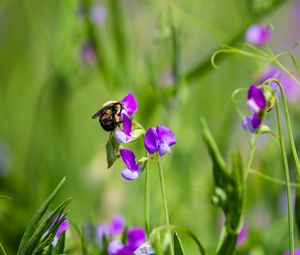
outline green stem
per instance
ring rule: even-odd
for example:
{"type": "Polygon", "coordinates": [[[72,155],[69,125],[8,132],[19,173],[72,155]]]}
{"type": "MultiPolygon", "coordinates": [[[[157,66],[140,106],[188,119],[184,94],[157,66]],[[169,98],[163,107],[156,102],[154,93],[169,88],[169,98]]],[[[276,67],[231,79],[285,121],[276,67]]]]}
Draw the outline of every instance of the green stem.
{"type": "Polygon", "coordinates": [[[148,169],[148,163],[147,163],[145,171],[145,227],[147,238],[149,238],[150,220],[150,183],[148,169]]]}
{"type": "Polygon", "coordinates": [[[294,235],[293,214],[292,201],[291,186],[289,173],[287,157],[282,134],[282,129],[279,111],[278,98],[277,100],[277,96],[275,101],[276,109],[276,113],[278,125],[279,141],[280,144],[283,161],[284,168],[285,172],[287,194],[288,206],[288,212],[289,232],[289,248],[290,254],[294,254],[294,235]]]}
{"type": "Polygon", "coordinates": [[[251,137],[250,148],[250,152],[248,160],[246,167],[245,175],[244,177],[244,181],[248,180],[247,179],[248,174],[251,167],[255,151],[256,145],[258,138],[256,135],[254,135],[251,137]]]}
{"type": "Polygon", "coordinates": [[[285,94],[282,85],[275,79],[271,79],[271,82],[275,82],[279,88],[281,93],[282,100],[283,106],[286,122],[288,133],[289,138],[292,150],[292,152],[296,165],[298,175],[300,178],[300,165],[298,157],[294,139],[293,137],[293,133],[290,120],[285,94]]]}
{"type": "MultiPolygon", "coordinates": [[[[162,166],[161,162],[159,158],[159,156],[157,156],[157,163],[159,171],[159,175],[161,187],[162,198],[163,202],[163,209],[164,209],[166,225],[167,227],[170,226],[169,216],[168,211],[166,195],[164,180],[164,178],[162,166]]],[[[169,238],[170,244],[169,248],[171,249],[171,254],[173,255],[174,249],[173,250],[173,245],[172,240],[170,232],[168,235],[170,239],[169,238]]]]}
{"type": "MultiPolygon", "coordinates": [[[[272,177],[268,175],[266,175],[257,170],[253,169],[249,169],[249,172],[250,174],[254,174],[260,177],[261,178],[271,182],[275,184],[277,184],[281,185],[286,186],[286,182],[283,180],[272,177]]],[[[291,182],[291,187],[300,188],[300,184],[291,182]]]]}

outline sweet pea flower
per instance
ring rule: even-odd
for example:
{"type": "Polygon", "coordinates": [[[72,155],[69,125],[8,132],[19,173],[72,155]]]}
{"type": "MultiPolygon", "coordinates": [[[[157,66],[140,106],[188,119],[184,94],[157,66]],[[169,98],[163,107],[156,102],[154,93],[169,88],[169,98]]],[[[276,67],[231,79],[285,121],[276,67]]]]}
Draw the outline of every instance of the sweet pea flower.
{"type": "MultiPolygon", "coordinates": [[[[294,251],[294,255],[300,255],[300,249],[295,248],[294,251]]],[[[284,252],[283,255],[290,255],[290,254],[289,250],[288,250],[284,252]]]]}
{"type": "Polygon", "coordinates": [[[170,154],[171,150],[170,146],[176,144],[176,138],[173,132],[168,128],[162,125],[160,125],[156,127],[149,128],[146,132],[144,140],[144,145],[148,152],[151,154],[158,152],[161,157],[167,152],[170,154]]]}
{"type": "Polygon", "coordinates": [[[137,179],[140,174],[141,174],[142,166],[137,164],[136,162],[136,158],[135,153],[128,149],[120,149],[120,153],[123,160],[127,167],[127,168],[124,169],[121,174],[122,174],[123,178],[127,180],[133,180],[137,179]]]}
{"type": "Polygon", "coordinates": [[[260,46],[264,45],[266,42],[270,42],[272,35],[271,27],[267,25],[263,24],[256,24],[251,26],[247,29],[245,37],[246,41],[250,43],[255,45],[260,46]]]}
{"type": "Polygon", "coordinates": [[[132,121],[125,113],[123,116],[123,130],[118,129],[115,134],[116,138],[120,143],[124,143],[125,144],[132,141],[136,138],[136,135],[132,134],[132,121]]]}
{"type": "Polygon", "coordinates": [[[110,224],[98,224],[97,229],[97,237],[100,242],[102,242],[105,235],[106,236],[111,237],[111,238],[119,235],[124,231],[125,227],[125,221],[122,215],[118,214],[114,216],[113,217],[109,223],[110,224]]]}
{"type": "Polygon", "coordinates": [[[260,128],[262,121],[263,115],[267,105],[267,102],[263,89],[259,87],[254,84],[253,84],[249,87],[247,95],[247,105],[249,109],[253,111],[253,113],[252,117],[246,116],[243,118],[242,123],[242,127],[252,133],[253,133],[260,128]]]}
{"type": "Polygon", "coordinates": [[[145,236],[145,231],[143,228],[139,227],[133,227],[128,229],[127,242],[125,246],[120,240],[114,240],[110,242],[108,246],[107,251],[109,255],[132,255],[136,249],[137,249],[142,245],[145,243],[146,235],[145,236]]]}
{"type": "Polygon", "coordinates": [[[252,110],[256,113],[259,113],[260,111],[265,109],[266,105],[266,98],[265,98],[263,90],[254,84],[249,87],[247,98],[248,98],[247,103],[248,108],[252,110]]]}

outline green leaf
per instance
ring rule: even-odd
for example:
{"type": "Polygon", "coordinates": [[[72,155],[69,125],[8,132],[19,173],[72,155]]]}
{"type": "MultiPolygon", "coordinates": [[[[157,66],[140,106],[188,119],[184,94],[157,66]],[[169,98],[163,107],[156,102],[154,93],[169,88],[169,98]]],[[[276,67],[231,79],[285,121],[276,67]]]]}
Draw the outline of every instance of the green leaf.
{"type": "Polygon", "coordinates": [[[243,204],[244,179],[243,174],[243,166],[239,150],[231,155],[231,171],[229,171],[208,128],[204,119],[201,119],[201,130],[202,136],[205,142],[211,158],[213,165],[214,191],[212,198],[212,202],[223,210],[225,217],[225,222],[222,230],[222,234],[217,246],[216,255],[231,255],[235,249],[237,236],[240,228],[243,204]]]}
{"type": "Polygon", "coordinates": [[[17,255],[21,255],[26,254],[25,252],[25,248],[27,245],[27,243],[33,235],[38,225],[38,224],[47,210],[50,204],[53,200],[63,185],[65,181],[65,176],[60,182],[44,203],[38,210],[32,219],[25,231],[21,241],[19,247],[17,254],[17,255]]]}
{"type": "Polygon", "coordinates": [[[120,145],[116,139],[113,134],[111,134],[108,141],[106,145],[106,149],[107,159],[108,168],[110,168],[118,158],[119,156],[118,152],[119,150],[120,145]]]}
{"type": "Polygon", "coordinates": [[[31,254],[34,252],[38,254],[41,251],[48,245],[52,244],[53,240],[58,229],[61,223],[65,220],[65,216],[61,217],[65,208],[69,204],[72,199],[70,198],[59,205],[50,216],[41,223],[37,228],[30,239],[29,239],[24,248],[25,255],[26,254],[31,254]],[[56,217],[60,217],[60,219],[55,222],[54,226],[51,227],[51,226],[56,217]],[[48,233],[46,232],[49,231],[48,233]]]}
{"type": "Polygon", "coordinates": [[[65,241],[65,232],[63,232],[60,237],[57,243],[55,248],[54,249],[52,253],[54,255],[59,255],[64,253],[65,241]]]}
{"type": "Polygon", "coordinates": [[[150,234],[149,240],[155,249],[155,254],[159,254],[157,252],[161,247],[159,237],[160,239],[160,232],[164,230],[166,230],[175,232],[181,232],[189,236],[195,243],[196,244],[201,255],[205,255],[205,251],[201,243],[198,239],[196,235],[192,232],[187,229],[174,225],[163,225],[165,226],[160,226],[152,230],[150,234]]]}
{"type": "Polygon", "coordinates": [[[173,238],[174,242],[174,255],[185,255],[182,245],[181,241],[177,233],[175,231],[174,234],[173,238]]]}

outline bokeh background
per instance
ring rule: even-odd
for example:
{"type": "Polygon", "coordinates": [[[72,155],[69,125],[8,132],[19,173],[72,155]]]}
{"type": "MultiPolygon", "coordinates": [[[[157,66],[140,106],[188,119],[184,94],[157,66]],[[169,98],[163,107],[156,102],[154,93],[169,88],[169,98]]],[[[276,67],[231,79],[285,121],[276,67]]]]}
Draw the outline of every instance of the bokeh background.
{"type": "MultiPolygon", "coordinates": [[[[9,254],[14,254],[25,229],[34,213],[62,177],[66,176],[67,180],[56,201],[73,197],[68,216],[70,221],[81,229],[89,223],[95,224],[106,222],[116,213],[122,213],[129,225],[144,225],[144,175],[134,182],[125,181],[120,174],[125,165],[119,160],[112,168],[107,169],[105,147],[108,135],[91,116],[108,100],[120,100],[129,92],[133,92],[138,100],[139,108],[135,118],[146,128],[160,124],[169,126],[177,136],[177,145],[172,148],[173,152],[163,160],[171,222],[189,228],[199,237],[209,254],[213,253],[218,240],[221,221],[220,211],[211,204],[212,182],[211,162],[200,136],[199,118],[204,115],[224,156],[229,158],[231,150],[241,148],[243,160],[247,160],[249,136],[240,126],[241,120],[231,99],[232,92],[239,87],[246,87],[257,80],[257,74],[269,64],[236,55],[218,56],[216,60],[220,68],[214,69],[210,63],[210,57],[222,43],[242,47],[246,28],[255,23],[271,24],[273,28],[273,37],[270,45],[274,52],[291,51],[296,57],[300,55],[297,43],[300,38],[300,1],[256,0],[210,0],[151,0],[94,0],[0,0],[0,194],[10,196],[12,200],[0,199],[0,240],[9,254]]],[[[250,254],[281,254],[288,246],[288,230],[284,187],[267,181],[251,174],[247,184],[244,222],[248,227],[248,235],[244,250],[250,249],[250,254]]],[[[284,178],[278,143],[272,136],[266,135],[260,140],[253,167],[264,173],[277,178],[284,178]]],[[[151,226],[155,227],[164,222],[156,165],[150,163],[151,191],[151,226]]],[[[300,137],[299,116],[299,101],[290,102],[291,116],[296,137],[300,137]]],[[[183,238],[187,254],[195,254],[196,249],[192,242],[183,238]]],[[[144,151],[141,141],[134,146],[140,157],[144,151]]],[[[274,114],[269,115],[266,123],[275,128],[274,114]]],[[[282,58],[283,62],[289,64],[289,60],[282,58]]]]}

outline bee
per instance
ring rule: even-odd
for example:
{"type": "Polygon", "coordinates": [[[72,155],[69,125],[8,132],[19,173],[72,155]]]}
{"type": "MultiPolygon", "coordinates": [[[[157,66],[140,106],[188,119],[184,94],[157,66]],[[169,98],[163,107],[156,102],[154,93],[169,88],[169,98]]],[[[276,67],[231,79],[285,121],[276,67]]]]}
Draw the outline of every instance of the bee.
{"type": "Polygon", "coordinates": [[[119,124],[121,121],[120,117],[123,107],[121,103],[122,102],[114,101],[108,101],[110,102],[106,102],[100,110],[92,116],[92,119],[95,119],[99,117],[99,122],[101,126],[104,130],[109,132],[114,130],[119,124]]]}

